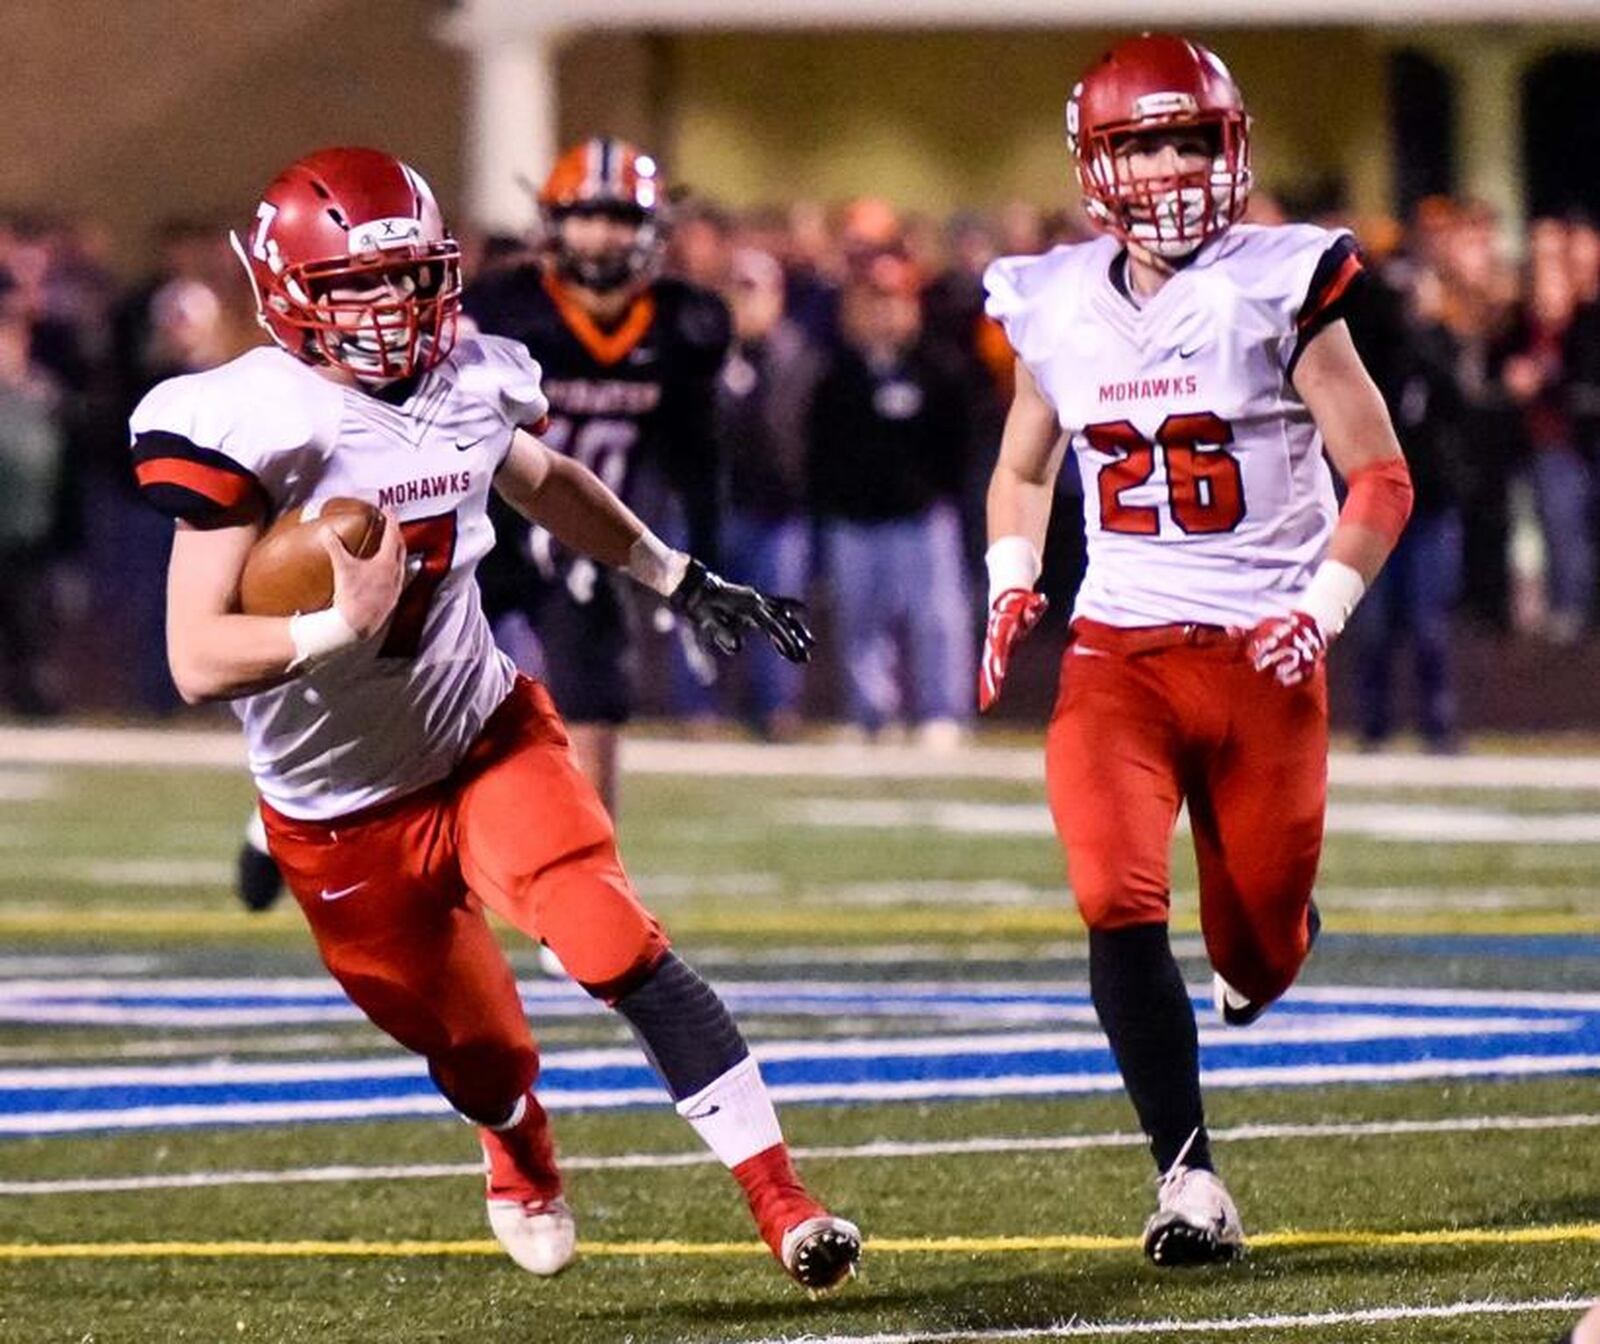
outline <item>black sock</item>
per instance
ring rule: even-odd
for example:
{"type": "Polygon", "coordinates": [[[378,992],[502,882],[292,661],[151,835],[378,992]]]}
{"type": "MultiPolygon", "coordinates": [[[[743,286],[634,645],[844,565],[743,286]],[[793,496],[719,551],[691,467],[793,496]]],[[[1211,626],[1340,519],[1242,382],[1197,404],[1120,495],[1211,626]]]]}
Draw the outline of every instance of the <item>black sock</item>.
{"type": "Polygon", "coordinates": [[[1165,1171],[1176,1161],[1192,1134],[1196,1136],[1183,1160],[1187,1166],[1212,1169],[1199,1085],[1197,1031],[1192,1003],[1170,947],[1166,925],[1150,924],[1089,933],[1090,984],[1093,1002],[1159,1169],[1165,1171]]]}
{"type": "Polygon", "coordinates": [[[669,951],[647,978],[613,1005],[629,1023],[655,1069],[665,1081],[674,1101],[695,1095],[746,1057],[750,1053],[733,1019],[717,994],[690,968],[669,951]]]}

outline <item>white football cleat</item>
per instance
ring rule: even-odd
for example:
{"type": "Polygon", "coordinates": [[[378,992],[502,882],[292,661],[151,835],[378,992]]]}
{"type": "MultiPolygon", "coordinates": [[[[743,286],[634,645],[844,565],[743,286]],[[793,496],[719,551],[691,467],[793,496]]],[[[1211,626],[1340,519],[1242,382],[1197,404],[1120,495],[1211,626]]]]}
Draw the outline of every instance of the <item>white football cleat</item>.
{"type": "Polygon", "coordinates": [[[489,1223],[498,1241],[515,1262],[530,1273],[546,1277],[556,1275],[574,1258],[576,1245],[576,1227],[574,1215],[564,1199],[557,1198],[541,1204],[524,1204],[509,1200],[488,1200],[487,1205],[489,1223]]]}
{"type": "Polygon", "coordinates": [[[1158,1210],[1147,1222],[1144,1232],[1144,1252],[1151,1261],[1160,1267],[1178,1267],[1231,1261],[1244,1253],[1244,1235],[1237,1209],[1223,1182],[1211,1171],[1184,1166],[1180,1161],[1161,1177],[1158,1186],[1158,1210]]]}

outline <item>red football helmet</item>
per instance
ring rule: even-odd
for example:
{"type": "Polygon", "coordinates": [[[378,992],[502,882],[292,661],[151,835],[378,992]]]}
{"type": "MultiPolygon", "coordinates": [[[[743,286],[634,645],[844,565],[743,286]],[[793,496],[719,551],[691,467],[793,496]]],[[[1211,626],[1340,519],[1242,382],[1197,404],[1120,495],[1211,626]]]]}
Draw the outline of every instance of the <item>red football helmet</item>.
{"type": "Polygon", "coordinates": [[[430,188],[414,170],[390,154],[364,147],[318,150],[288,167],[265,190],[246,244],[236,233],[229,236],[255,291],[259,322],[283,349],[308,362],[341,368],[368,382],[389,382],[431,368],[446,356],[454,344],[461,305],[460,248],[447,232],[430,188]]]}
{"type": "Polygon", "coordinates": [[[656,160],[628,142],[609,137],[592,137],[566,150],[555,163],[537,196],[547,236],[554,251],[558,275],[569,282],[599,292],[614,291],[649,276],[659,260],[663,241],[662,216],[666,193],[656,160]],[[628,246],[597,251],[575,249],[565,238],[561,222],[572,215],[599,215],[635,225],[628,246]]]}
{"type": "Polygon", "coordinates": [[[1182,258],[1235,223],[1244,212],[1251,185],[1249,122],[1238,87],[1220,59],[1203,45],[1172,35],[1146,34],[1118,43],[1087,71],[1070,95],[1066,109],[1067,135],[1088,215],[1099,227],[1162,258],[1182,258]],[[1213,157],[1207,169],[1134,179],[1116,152],[1131,135],[1168,129],[1193,130],[1205,136],[1213,157]]]}

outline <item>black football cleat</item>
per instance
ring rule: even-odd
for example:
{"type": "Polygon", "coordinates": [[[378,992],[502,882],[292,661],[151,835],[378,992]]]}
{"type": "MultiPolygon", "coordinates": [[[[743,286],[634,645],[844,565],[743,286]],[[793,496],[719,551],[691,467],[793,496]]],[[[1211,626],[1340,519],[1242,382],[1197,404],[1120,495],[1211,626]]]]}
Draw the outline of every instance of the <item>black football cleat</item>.
{"type": "Polygon", "coordinates": [[[236,868],[236,895],[247,910],[258,913],[271,909],[285,890],[282,874],[273,856],[246,842],[239,849],[236,868]]]}
{"type": "MultiPolygon", "coordinates": [[[[1232,1027],[1245,1027],[1257,1020],[1271,1005],[1271,1001],[1257,1003],[1236,990],[1218,973],[1213,974],[1213,997],[1215,1008],[1225,1024],[1232,1027]]],[[[1307,913],[1308,949],[1315,944],[1321,929],[1321,916],[1316,904],[1313,900],[1309,903],[1307,913]]]]}

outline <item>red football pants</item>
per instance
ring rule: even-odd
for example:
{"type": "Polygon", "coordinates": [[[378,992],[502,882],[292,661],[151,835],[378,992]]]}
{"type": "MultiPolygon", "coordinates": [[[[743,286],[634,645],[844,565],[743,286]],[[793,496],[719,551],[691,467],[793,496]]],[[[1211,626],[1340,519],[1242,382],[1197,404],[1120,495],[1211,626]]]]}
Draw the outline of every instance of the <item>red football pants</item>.
{"type": "Polygon", "coordinates": [[[426,1057],[436,1084],[459,1111],[482,1124],[502,1122],[537,1075],[538,1058],[511,970],[485,919],[484,906],[553,950],[574,978],[599,998],[612,999],[661,959],[669,944],[657,921],[639,902],[619,862],[611,820],[571,757],[564,727],[544,687],[521,678],[450,777],[409,796],[331,821],[293,820],[262,804],[270,849],[311,926],[323,961],[356,1005],[395,1040],[426,1057]]]}
{"type": "Polygon", "coordinates": [[[1086,925],[1099,930],[1166,921],[1170,912],[1170,841],[1180,806],[1187,800],[1198,864],[1202,931],[1211,963],[1233,987],[1257,1002],[1277,998],[1292,982],[1308,952],[1307,912],[1320,855],[1326,799],[1327,697],[1323,672],[1297,688],[1284,688],[1249,665],[1243,638],[1213,627],[1115,628],[1080,619],[1063,659],[1058,699],[1047,737],[1047,778],[1052,814],[1066,855],[1069,880],[1086,925]]]}

